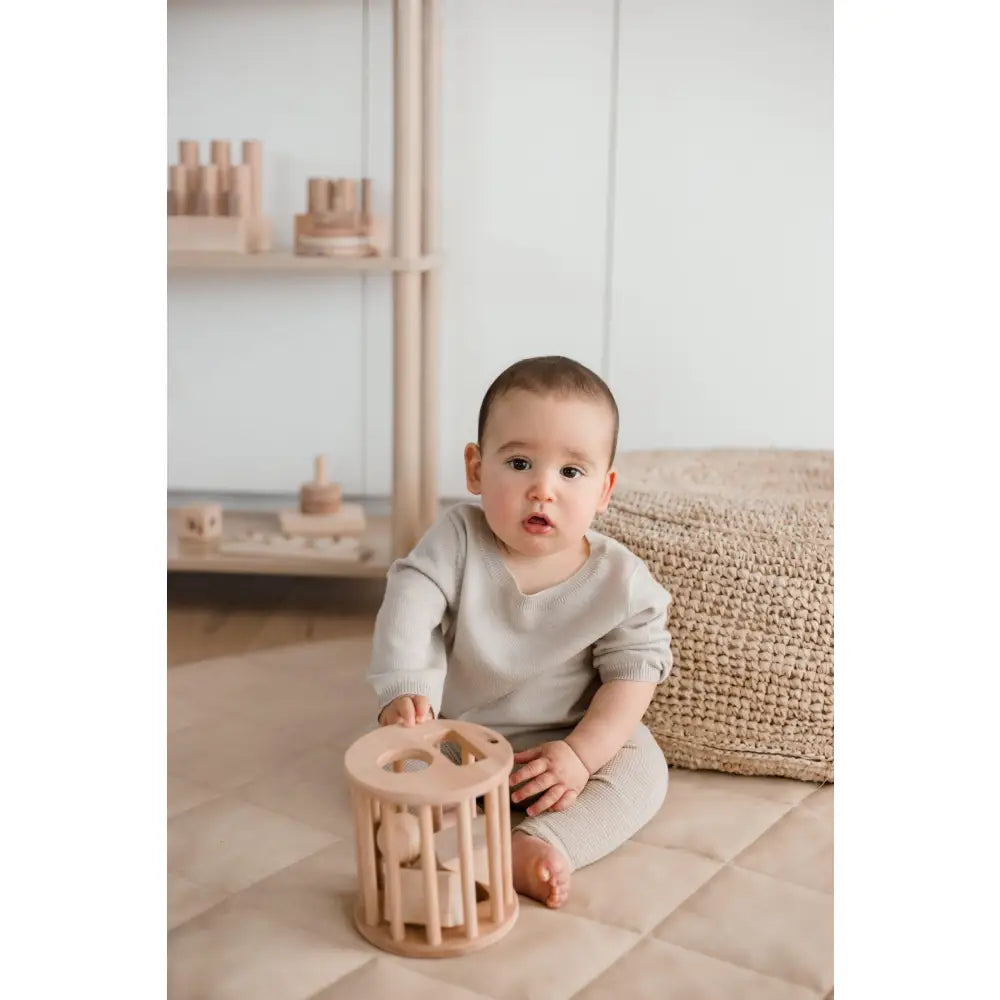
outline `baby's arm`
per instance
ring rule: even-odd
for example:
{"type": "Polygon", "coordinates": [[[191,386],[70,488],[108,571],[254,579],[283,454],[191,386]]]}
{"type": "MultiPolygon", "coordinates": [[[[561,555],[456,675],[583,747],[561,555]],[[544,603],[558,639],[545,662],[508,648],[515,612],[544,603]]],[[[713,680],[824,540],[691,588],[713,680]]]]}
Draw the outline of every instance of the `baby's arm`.
{"type": "Polygon", "coordinates": [[[545,792],[528,810],[529,817],[551,808],[556,812],[569,807],[592,775],[616,755],[639,724],[659,684],[667,675],[672,664],[667,618],[670,594],[652,578],[644,565],[637,568],[630,581],[627,605],[622,622],[594,645],[593,661],[603,680],[583,718],[565,740],[557,740],[514,754],[515,763],[523,766],[510,777],[511,785],[520,785],[512,797],[515,802],[545,792]]]}
{"type": "Polygon", "coordinates": [[[457,598],[460,570],[465,554],[465,540],[456,515],[446,513],[425,535],[409,555],[393,563],[388,573],[385,596],[376,619],[371,663],[367,676],[375,691],[380,715],[384,723],[392,711],[397,721],[408,721],[402,698],[410,699],[412,707],[438,715],[442,701],[446,663],[441,626],[446,610],[457,598]],[[397,708],[383,712],[390,704],[397,701],[397,708]]]}
{"type": "Polygon", "coordinates": [[[671,599],[669,593],[653,579],[643,564],[633,574],[629,584],[628,605],[624,621],[595,644],[593,659],[602,681],[583,718],[566,740],[591,774],[603,767],[621,748],[641,721],[658,685],[666,678],[672,663],[667,617],[671,599]]]}
{"type": "Polygon", "coordinates": [[[602,683],[583,718],[565,740],[573,750],[591,775],[605,765],[621,748],[639,724],[657,688],[657,683],[626,680],[610,680],[602,683]]]}

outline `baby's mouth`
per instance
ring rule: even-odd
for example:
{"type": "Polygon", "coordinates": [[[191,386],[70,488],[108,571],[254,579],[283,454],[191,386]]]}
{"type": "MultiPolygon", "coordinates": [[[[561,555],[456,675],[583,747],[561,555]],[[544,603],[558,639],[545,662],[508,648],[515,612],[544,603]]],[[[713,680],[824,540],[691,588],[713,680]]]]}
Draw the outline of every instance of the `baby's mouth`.
{"type": "Polygon", "coordinates": [[[544,514],[534,514],[525,519],[525,524],[551,527],[551,522],[544,514]]]}

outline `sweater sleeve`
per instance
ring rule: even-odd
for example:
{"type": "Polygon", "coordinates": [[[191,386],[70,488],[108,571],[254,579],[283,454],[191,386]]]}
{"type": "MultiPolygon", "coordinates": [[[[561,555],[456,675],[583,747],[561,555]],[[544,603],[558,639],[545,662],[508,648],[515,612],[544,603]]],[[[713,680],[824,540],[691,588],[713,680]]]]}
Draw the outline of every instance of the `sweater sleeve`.
{"type": "Polygon", "coordinates": [[[671,638],[667,627],[668,613],[671,597],[667,590],[653,579],[645,564],[640,564],[629,580],[628,601],[623,621],[593,645],[593,662],[600,675],[602,683],[614,680],[624,680],[661,683],[667,677],[672,665],[671,638]]]}
{"type": "Polygon", "coordinates": [[[436,717],[440,712],[446,666],[442,624],[447,609],[455,604],[466,552],[467,538],[460,517],[450,511],[443,515],[428,531],[409,555],[395,561],[388,571],[385,595],[375,622],[372,656],[367,678],[375,690],[379,710],[395,698],[404,695],[425,695],[430,701],[436,717]]]}

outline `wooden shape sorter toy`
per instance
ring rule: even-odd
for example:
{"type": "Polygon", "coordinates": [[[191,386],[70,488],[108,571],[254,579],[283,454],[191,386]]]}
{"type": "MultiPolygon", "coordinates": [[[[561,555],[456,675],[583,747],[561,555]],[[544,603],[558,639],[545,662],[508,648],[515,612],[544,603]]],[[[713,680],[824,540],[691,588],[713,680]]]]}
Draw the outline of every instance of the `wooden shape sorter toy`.
{"type": "Polygon", "coordinates": [[[353,918],[360,933],[378,948],[409,957],[447,957],[477,950],[497,941],[510,931],[518,915],[518,901],[513,887],[508,779],[513,766],[513,749],[501,735],[474,723],[435,719],[414,727],[384,726],[361,737],[347,750],[344,761],[354,806],[359,894],[353,918]],[[460,763],[441,750],[446,743],[457,749],[460,763]],[[477,814],[476,798],[485,798],[485,814],[477,814]]]}
{"type": "Polygon", "coordinates": [[[179,251],[215,251],[245,253],[265,252],[271,249],[273,234],[272,220],[262,215],[262,160],[261,143],[255,139],[242,142],[242,163],[233,166],[230,161],[230,143],[226,140],[211,140],[211,162],[200,165],[198,141],[182,140],[179,144],[179,164],[170,165],[168,199],[168,249],[179,251]]]}

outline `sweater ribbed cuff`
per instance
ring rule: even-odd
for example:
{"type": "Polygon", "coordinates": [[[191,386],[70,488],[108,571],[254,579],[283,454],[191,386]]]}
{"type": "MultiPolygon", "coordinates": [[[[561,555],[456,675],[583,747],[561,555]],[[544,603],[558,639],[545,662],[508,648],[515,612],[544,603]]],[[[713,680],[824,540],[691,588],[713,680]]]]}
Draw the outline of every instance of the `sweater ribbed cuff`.
{"type": "Polygon", "coordinates": [[[653,662],[646,660],[626,660],[604,664],[599,667],[599,673],[602,683],[606,683],[610,681],[631,681],[655,683],[659,683],[665,680],[670,668],[665,664],[653,662]]]}
{"type": "Polygon", "coordinates": [[[381,714],[382,709],[394,699],[403,696],[423,695],[430,701],[435,718],[439,717],[442,697],[443,680],[422,674],[402,674],[393,676],[382,681],[373,681],[378,707],[377,714],[381,714]]]}

